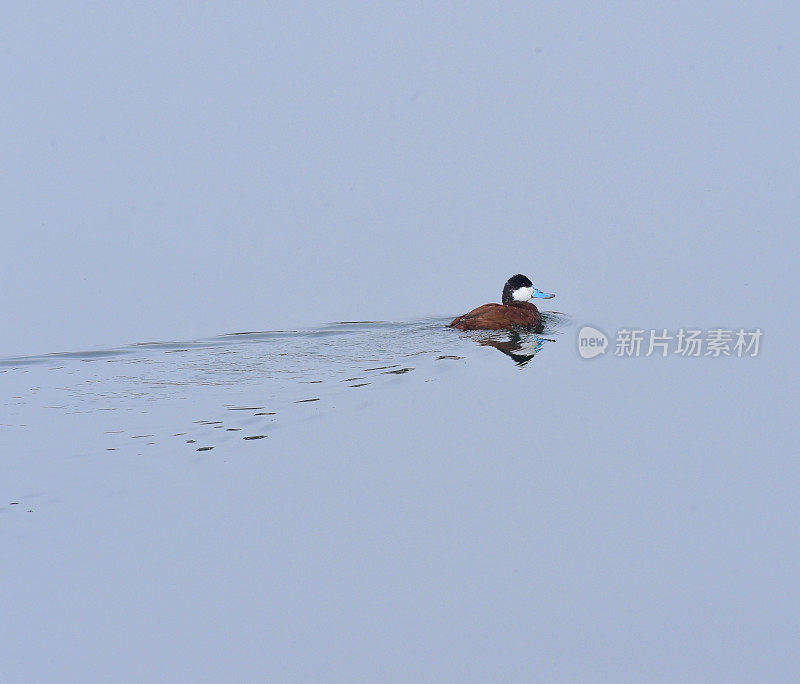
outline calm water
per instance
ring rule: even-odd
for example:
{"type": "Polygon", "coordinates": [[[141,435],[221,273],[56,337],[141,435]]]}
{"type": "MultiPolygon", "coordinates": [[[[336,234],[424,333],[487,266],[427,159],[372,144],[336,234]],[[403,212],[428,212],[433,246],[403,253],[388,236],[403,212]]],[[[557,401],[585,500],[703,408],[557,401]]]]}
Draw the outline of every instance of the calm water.
{"type": "Polygon", "coordinates": [[[377,400],[391,390],[397,376],[415,372],[429,382],[443,375],[442,365],[464,365],[477,346],[496,349],[520,369],[559,338],[570,324],[568,316],[552,312],[545,315],[545,329],[539,334],[507,331],[459,333],[446,327],[450,319],[431,319],[402,323],[376,322],[340,322],[316,329],[281,331],[244,332],[188,342],[141,343],[119,348],[0,359],[0,371],[9,390],[4,403],[4,440],[15,439],[28,450],[41,438],[43,448],[50,448],[53,430],[64,429],[72,436],[67,449],[82,454],[107,442],[107,450],[133,449],[141,454],[142,445],[153,446],[166,436],[187,438],[183,441],[208,451],[235,437],[247,439],[266,438],[266,434],[248,434],[287,426],[312,415],[339,407],[353,409],[353,401],[377,400]],[[187,418],[195,411],[195,420],[177,419],[173,426],[163,426],[163,418],[177,408],[187,418]],[[88,442],[82,444],[76,434],[82,434],[88,442]],[[98,423],[114,430],[97,430],[98,423]]]}
{"type": "Polygon", "coordinates": [[[11,627],[12,679],[57,677],[60,672],[124,673],[131,679],[315,678],[324,670],[348,679],[571,679],[786,678],[798,666],[797,648],[796,463],[790,452],[763,448],[789,418],[788,404],[741,401],[741,386],[764,397],[774,384],[763,358],[617,358],[611,353],[587,362],[576,353],[577,323],[565,314],[549,314],[541,336],[449,331],[443,318],[396,323],[337,323],[317,329],[242,333],[191,342],[139,344],[117,349],[1,359],[2,451],[3,606],[11,627]]]}
{"type": "Polygon", "coordinates": [[[797,3],[94,3],[90,11],[56,3],[6,3],[0,24],[3,142],[0,200],[0,680],[9,682],[584,681],[796,682],[800,673],[800,484],[796,291],[800,44],[797,3]],[[541,335],[467,334],[445,328],[452,317],[500,296],[503,281],[517,271],[557,297],[541,335]],[[758,356],[707,356],[615,355],[619,330],[740,329],[764,331],[758,356]],[[586,325],[609,337],[605,354],[582,360],[576,338],[586,325]]]}

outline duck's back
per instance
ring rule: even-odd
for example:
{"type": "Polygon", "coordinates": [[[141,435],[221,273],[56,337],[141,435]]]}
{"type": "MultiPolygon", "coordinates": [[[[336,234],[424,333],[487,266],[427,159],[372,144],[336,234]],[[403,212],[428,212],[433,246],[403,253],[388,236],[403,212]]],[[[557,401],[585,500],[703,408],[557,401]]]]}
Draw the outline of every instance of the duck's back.
{"type": "Polygon", "coordinates": [[[541,316],[536,306],[527,302],[518,302],[511,305],[506,305],[493,303],[481,306],[453,320],[449,327],[465,330],[496,330],[510,328],[518,326],[531,327],[538,327],[541,322],[541,316]]]}

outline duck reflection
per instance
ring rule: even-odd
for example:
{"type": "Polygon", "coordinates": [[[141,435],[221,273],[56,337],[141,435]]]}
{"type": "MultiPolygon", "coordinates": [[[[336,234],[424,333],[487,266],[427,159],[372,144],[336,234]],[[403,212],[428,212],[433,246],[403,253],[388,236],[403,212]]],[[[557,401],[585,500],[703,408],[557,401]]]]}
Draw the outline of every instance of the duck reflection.
{"type": "Polygon", "coordinates": [[[554,340],[543,337],[533,331],[517,329],[497,331],[489,335],[480,337],[476,340],[479,345],[494,347],[514,360],[518,366],[524,366],[540,351],[547,342],[553,342],[554,340]]]}

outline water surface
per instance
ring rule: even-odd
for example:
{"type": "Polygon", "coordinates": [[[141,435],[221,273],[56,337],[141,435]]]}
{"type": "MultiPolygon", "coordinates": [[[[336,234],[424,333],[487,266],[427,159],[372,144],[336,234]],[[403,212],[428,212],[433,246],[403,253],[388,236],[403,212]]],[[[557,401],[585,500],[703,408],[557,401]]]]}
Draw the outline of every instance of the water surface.
{"type": "Polygon", "coordinates": [[[604,672],[637,680],[712,675],[730,679],[786,675],[796,669],[797,540],[797,463],[789,450],[764,449],[785,436],[790,402],[743,403],[740,389],[775,398],[782,392],[761,358],[684,359],[672,357],[579,359],[572,319],[552,314],[540,336],[450,331],[445,319],[334,324],[307,330],[248,332],[188,342],[138,344],[116,349],[0,360],[2,399],[0,518],[4,536],[2,600],[12,624],[13,675],[81,672],[90,657],[108,674],[123,670],[129,677],[253,677],[260,671],[279,679],[313,679],[322,669],[347,679],[428,678],[593,679],[604,672]],[[44,624],[70,626],[52,639],[44,624]],[[124,639],[107,625],[126,625],[124,639]],[[46,648],[49,661],[34,658],[46,648]]]}

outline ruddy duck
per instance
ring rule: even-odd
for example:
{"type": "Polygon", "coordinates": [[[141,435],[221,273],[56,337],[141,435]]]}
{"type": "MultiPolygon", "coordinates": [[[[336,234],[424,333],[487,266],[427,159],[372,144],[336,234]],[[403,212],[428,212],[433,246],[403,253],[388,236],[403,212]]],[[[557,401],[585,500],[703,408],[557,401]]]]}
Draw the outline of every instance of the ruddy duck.
{"type": "Polygon", "coordinates": [[[479,307],[453,320],[449,327],[465,330],[494,330],[518,327],[537,328],[541,325],[541,316],[539,310],[529,300],[533,298],[551,298],[556,295],[543,292],[537,289],[527,277],[520,273],[511,277],[504,286],[502,296],[502,304],[490,303],[479,307]]]}

